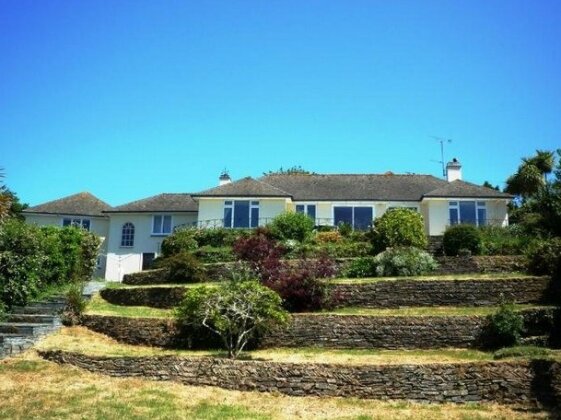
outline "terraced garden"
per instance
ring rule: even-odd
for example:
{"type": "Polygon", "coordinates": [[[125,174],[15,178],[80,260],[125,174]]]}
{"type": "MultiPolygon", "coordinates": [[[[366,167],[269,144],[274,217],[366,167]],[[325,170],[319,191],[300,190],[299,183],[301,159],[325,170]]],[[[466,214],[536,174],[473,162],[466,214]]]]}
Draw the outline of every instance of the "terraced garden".
{"type": "Polygon", "coordinates": [[[426,402],[452,403],[475,404],[486,409],[494,404],[512,405],[524,411],[540,408],[531,415],[547,415],[549,408],[558,404],[561,387],[561,351],[531,348],[505,357],[481,349],[481,338],[488,315],[497,312],[499,300],[506,295],[515,302],[515,310],[524,316],[525,329],[523,341],[532,344],[547,344],[556,309],[548,300],[550,278],[501,273],[503,274],[426,276],[413,278],[339,279],[328,282],[334,290],[341,287],[350,292],[346,299],[355,305],[345,305],[345,297],[331,310],[292,314],[291,324],[285,329],[274,331],[254,342],[241,360],[228,360],[218,341],[209,334],[201,336],[176,324],[172,307],[192,285],[166,284],[129,285],[113,284],[92,298],[83,317],[83,327],[68,328],[44,340],[37,349],[43,358],[65,364],[71,364],[90,371],[119,377],[142,376],[149,380],[175,381],[190,386],[214,386],[241,391],[271,391],[289,396],[338,397],[426,402]],[[355,297],[389,288],[393,285],[423,297],[419,306],[403,306],[403,296],[386,294],[382,300],[362,304],[355,297]],[[457,295],[470,296],[462,306],[454,305],[457,295]],[[543,386],[536,387],[537,378],[546,379],[543,386]]]}

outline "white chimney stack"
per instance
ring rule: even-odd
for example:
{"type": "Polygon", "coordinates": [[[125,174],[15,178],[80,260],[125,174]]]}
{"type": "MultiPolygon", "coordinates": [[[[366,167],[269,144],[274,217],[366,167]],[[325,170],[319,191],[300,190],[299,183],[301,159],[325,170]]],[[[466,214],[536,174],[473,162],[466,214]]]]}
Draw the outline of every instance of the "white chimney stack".
{"type": "Polygon", "coordinates": [[[456,180],[461,180],[462,178],[461,164],[460,163],[456,158],[453,158],[452,161],[448,162],[446,166],[446,177],[448,182],[452,182],[456,180]]]}
{"type": "Polygon", "coordinates": [[[220,174],[219,179],[219,186],[225,185],[228,184],[232,182],[230,177],[227,171],[225,170],[220,174]]]}

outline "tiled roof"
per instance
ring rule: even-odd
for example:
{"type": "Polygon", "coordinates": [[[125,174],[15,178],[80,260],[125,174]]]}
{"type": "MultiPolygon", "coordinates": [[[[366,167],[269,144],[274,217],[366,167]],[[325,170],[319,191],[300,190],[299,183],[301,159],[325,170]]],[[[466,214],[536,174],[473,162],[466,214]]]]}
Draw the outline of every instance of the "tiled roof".
{"type": "Polygon", "coordinates": [[[419,201],[426,192],[445,186],[447,182],[430,175],[399,175],[389,173],[385,174],[327,174],[323,175],[313,174],[269,175],[262,177],[260,181],[281,189],[290,193],[295,201],[317,200],[342,201],[419,201]]]}
{"type": "Polygon", "coordinates": [[[125,212],[129,212],[133,213],[138,212],[198,212],[198,204],[189,193],[163,193],[158,195],[117,206],[107,211],[107,213],[125,212]]]}
{"type": "Polygon", "coordinates": [[[23,213],[34,214],[80,215],[91,216],[104,216],[103,212],[112,209],[110,205],[104,202],[88,192],[82,192],[76,194],[28,208],[23,211],[23,213]]]}
{"type": "Polygon", "coordinates": [[[290,197],[291,194],[276,187],[260,180],[256,180],[250,177],[247,177],[240,180],[206,190],[194,195],[196,197],[200,196],[201,197],[290,197]]]}
{"type": "Polygon", "coordinates": [[[425,194],[424,197],[429,198],[495,198],[510,199],[514,197],[509,194],[498,191],[494,189],[477,185],[460,180],[456,180],[425,194]]]}

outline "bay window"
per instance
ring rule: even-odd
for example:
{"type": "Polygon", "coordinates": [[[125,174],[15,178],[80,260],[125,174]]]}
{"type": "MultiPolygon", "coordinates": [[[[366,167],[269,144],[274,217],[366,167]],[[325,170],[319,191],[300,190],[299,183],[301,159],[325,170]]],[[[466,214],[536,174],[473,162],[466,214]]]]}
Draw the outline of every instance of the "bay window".
{"type": "Polygon", "coordinates": [[[241,200],[228,200],[224,202],[224,216],[223,223],[225,228],[253,228],[259,226],[259,201],[241,200]]]}
{"type": "Polygon", "coordinates": [[[486,203],[483,201],[449,201],[449,220],[451,225],[462,224],[470,224],[478,226],[483,226],[487,224],[487,216],[486,203]]]}

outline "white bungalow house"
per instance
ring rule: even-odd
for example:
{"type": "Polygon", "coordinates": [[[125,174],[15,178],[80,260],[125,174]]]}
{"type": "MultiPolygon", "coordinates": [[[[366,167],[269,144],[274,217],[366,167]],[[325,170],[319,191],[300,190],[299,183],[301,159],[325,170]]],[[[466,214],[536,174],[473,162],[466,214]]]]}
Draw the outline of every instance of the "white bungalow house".
{"type": "Polygon", "coordinates": [[[105,238],[98,274],[102,274],[107,280],[121,281],[124,274],[143,270],[159,254],[162,240],[179,226],[246,228],[265,225],[284,211],[304,212],[315,220],[316,225],[336,226],[346,222],[356,229],[365,229],[388,209],[401,206],[414,209],[423,215],[427,236],[441,236],[448,225],[469,223],[481,226],[491,224],[504,226],[508,224],[507,204],[513,196],[495,190],[466,182],[461,179],[461,165],[455,159],[447,164],[447,181],[428,175],[400,175],[389,172],[384,174],[284,174],[266,175],[256,179],[249,177],[232,182],[228,174],[221,174],[217,187],[194,194],[162,194],[115,207],[111,207],[86,192],[30,208],[25,211],[27,222],[41,224],[78,224],[99,234],[105,238]]]}

